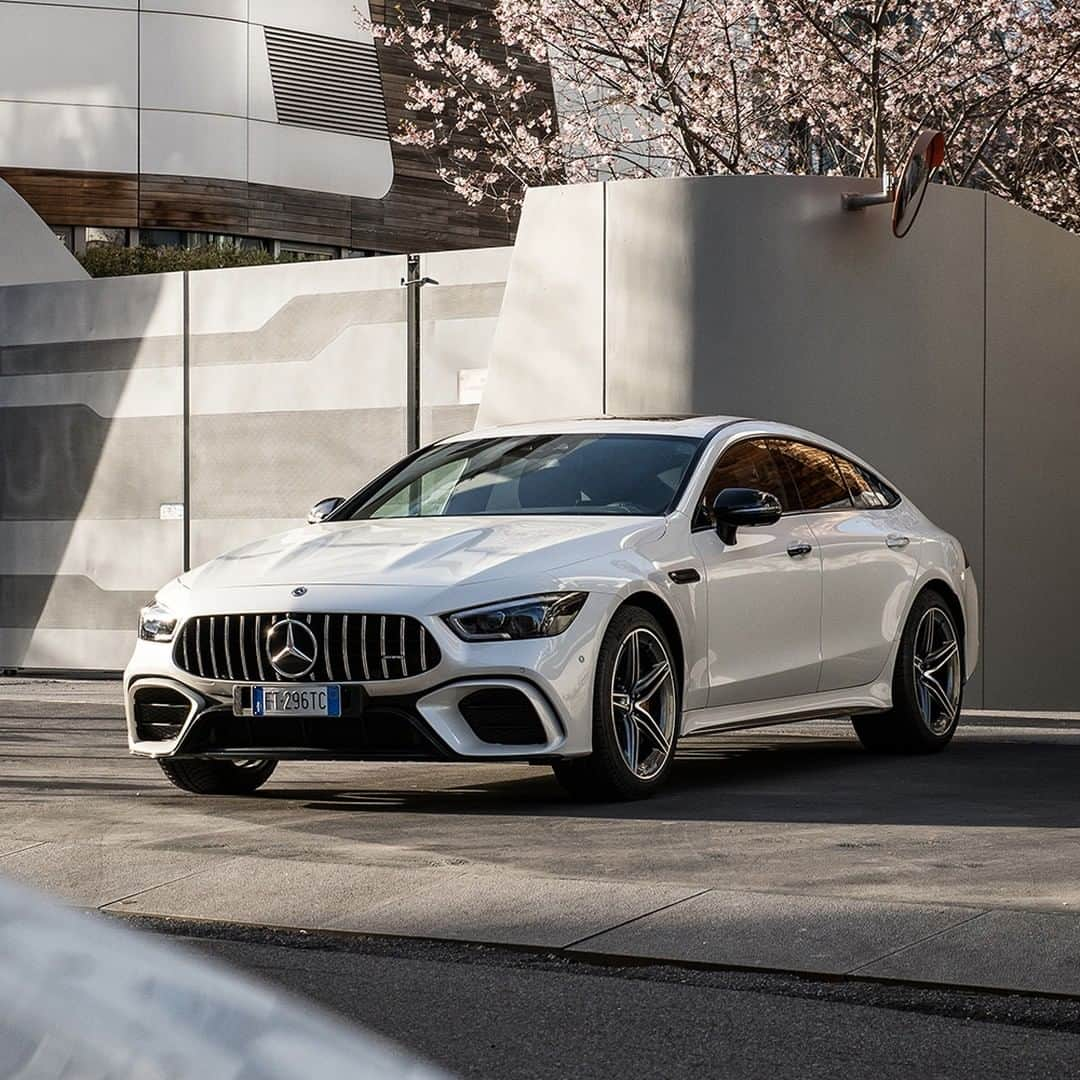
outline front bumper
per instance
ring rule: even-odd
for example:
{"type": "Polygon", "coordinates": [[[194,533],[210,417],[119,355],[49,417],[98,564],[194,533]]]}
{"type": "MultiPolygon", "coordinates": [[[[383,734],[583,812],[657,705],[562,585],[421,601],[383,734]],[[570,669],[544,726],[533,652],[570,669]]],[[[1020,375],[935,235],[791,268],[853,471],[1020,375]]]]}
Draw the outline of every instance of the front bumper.
{"type": "Polygon", "coordinates": [[[462,643],[438,617],[417,616],[438,642],[442,660],[423,675],[369,682],[333,680],[342,686],[343,714],[340,718],[253,717],[250,713],[250,689],[259,680],[201,679],[176,666],[172,644],[139,641],[124,677],[124,694],[130,751],[151,758],[198,758],[306,760],[540,760],[580,756],[591,751],[593,671],[606,608],[605,597],[592,594],[570,629],[557,637],[515,642],[462,643]]]}

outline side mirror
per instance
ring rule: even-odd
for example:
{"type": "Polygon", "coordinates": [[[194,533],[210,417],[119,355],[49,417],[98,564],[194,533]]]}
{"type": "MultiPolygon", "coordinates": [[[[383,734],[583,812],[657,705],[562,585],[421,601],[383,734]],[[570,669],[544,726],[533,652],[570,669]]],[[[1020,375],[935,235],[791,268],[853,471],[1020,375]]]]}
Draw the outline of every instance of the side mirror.
{"type": "Polygon", "coordinates": [[[766,526],[776,523],[782,515],[782,507],[776,496],[759,490],[748,488],[726,488],[717,495],[712,506],[717,534],[726,545],[732,546],[737,543],[736,532],[739,527],[766,526]]]}
{"type": "Polygon", "coordinates": [[[329,497],[321,500],[314,505],[309,512],[307,518],[307,524],[316,524],[323,521],[342,505],[345,500],[341,497],[329,497]]]}

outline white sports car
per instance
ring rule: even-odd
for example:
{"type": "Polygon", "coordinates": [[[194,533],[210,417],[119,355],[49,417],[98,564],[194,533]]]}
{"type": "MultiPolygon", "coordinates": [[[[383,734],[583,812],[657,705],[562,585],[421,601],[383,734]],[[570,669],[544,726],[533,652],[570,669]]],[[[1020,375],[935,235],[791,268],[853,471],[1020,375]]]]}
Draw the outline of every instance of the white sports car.
{"type": "Polygon", "coordinates": [[[350,497],[320,501],[305,526],[225,554],[171,582],[141,614],[138,643],[124,682],[130,750],[156,759],[173,784],[198,793],[248,793],[263,785],[281,759],[547,762],[570,793],[583,798],[633,798],[651,793],[668,774],[678,740],[698,733],[849,714],[861,743],[875,752],[928,752],[942,749],[956,731],[964,684],[978,655],[977,591],[963,548],[861,459],[820,436],[777,423],[714,417],[565,421],[465,433],[414,453],[350,497]]]}

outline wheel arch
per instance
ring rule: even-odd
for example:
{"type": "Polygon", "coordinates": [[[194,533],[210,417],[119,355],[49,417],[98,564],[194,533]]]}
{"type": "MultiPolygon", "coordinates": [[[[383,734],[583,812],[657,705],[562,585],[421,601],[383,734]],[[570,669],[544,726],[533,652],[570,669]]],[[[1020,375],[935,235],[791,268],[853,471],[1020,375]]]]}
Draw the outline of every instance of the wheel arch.
{"type": "Polygon", "coordinates": [[[962,602],[953,586],[944,578],[935,576],[924,580],[914,593],[908,610],[909,614],[920,596],[928,592],[936,592],[946,604],[957,625],[960,641],[962,672],[966,671],[966,642],[967,630],[964,610],[962,602]]]}
{"type": "Polygon", "coordinates": [[[655,593],[645,590],[639,590],[632,593],[621,602],[612,614],[631,606],[639,607],[649,612],[659,622],[667,637],[673,652],[678,674],[677,683],[679,695],[680,708],[685,692],[686,664],[683,638],[679,623],[674,612],[664,599],[655,593]]]}

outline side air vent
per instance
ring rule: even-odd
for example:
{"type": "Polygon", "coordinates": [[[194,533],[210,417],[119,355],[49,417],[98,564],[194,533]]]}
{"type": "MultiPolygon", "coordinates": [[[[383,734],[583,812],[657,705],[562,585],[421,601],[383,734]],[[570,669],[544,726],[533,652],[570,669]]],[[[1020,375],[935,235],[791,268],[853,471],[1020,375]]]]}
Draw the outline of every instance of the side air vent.
{"type": "Polygon", "coordinates": [[[268,26],[264,30],[278,119],[283,124],[388,140],[388,125],[375,45],[268,26]]]}

